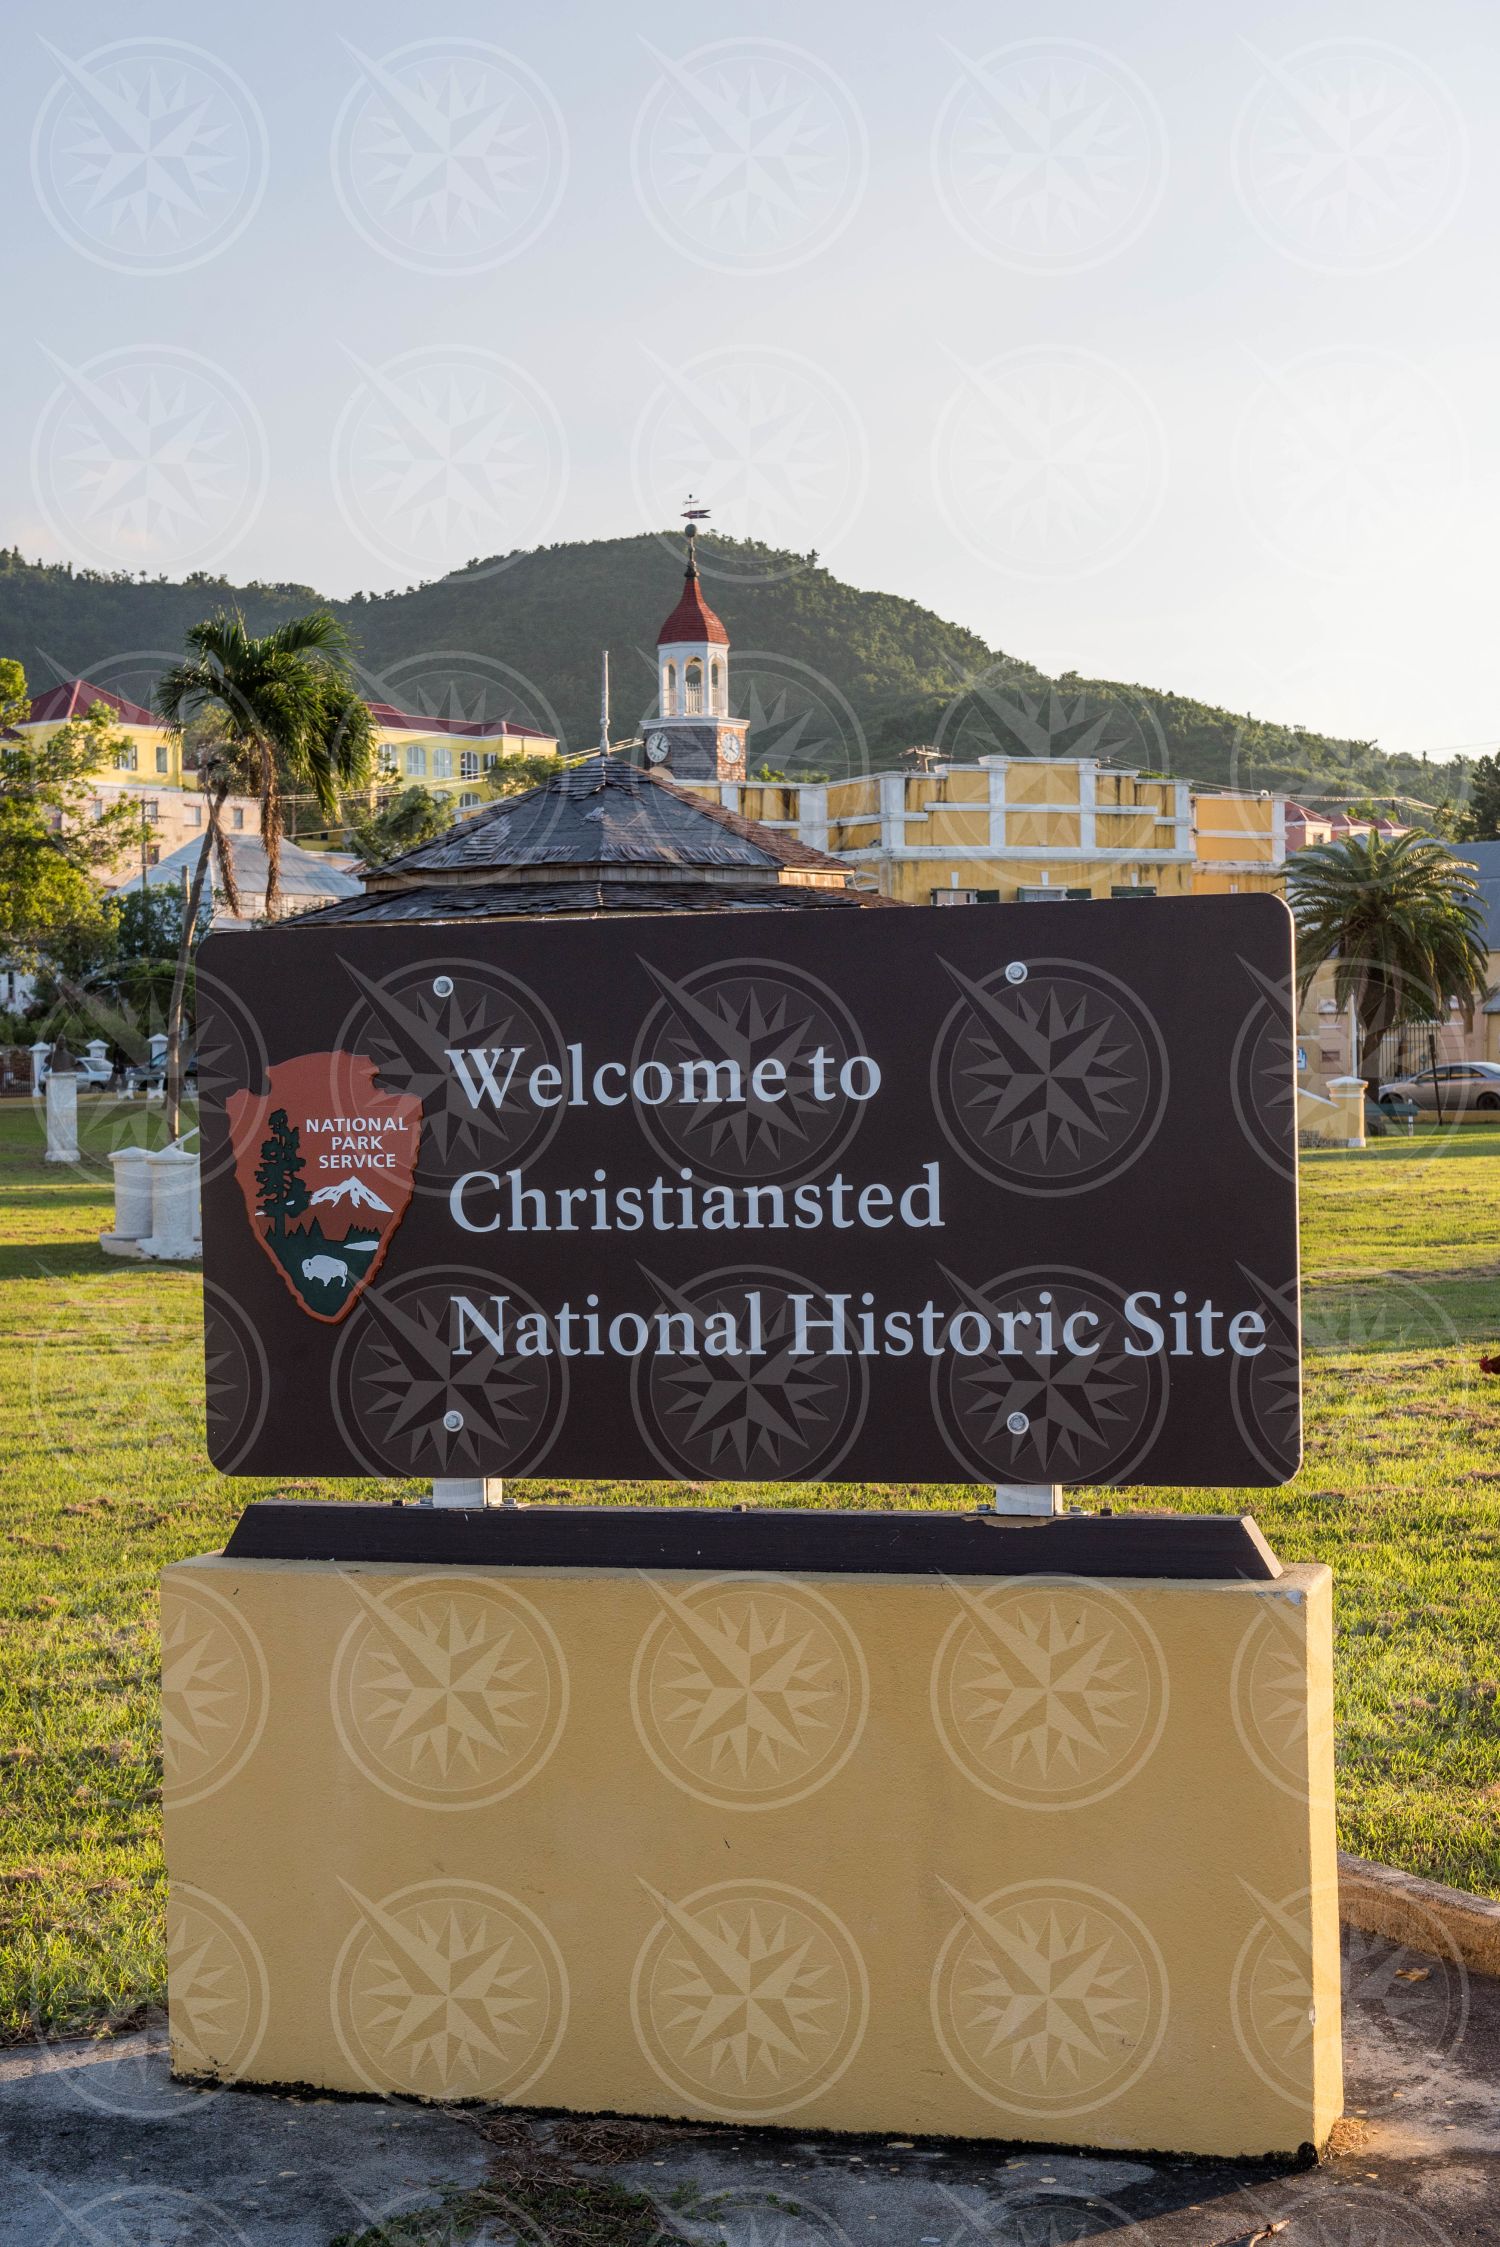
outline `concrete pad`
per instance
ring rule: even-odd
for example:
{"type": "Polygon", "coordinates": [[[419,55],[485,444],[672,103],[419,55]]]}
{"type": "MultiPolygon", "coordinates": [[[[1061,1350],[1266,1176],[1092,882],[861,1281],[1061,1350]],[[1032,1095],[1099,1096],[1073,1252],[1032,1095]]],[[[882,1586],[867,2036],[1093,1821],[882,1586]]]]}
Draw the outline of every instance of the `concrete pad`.
{"type": "Polygon", "coordinates": [[[392,2102],[297,2098],[190,2088],[171,2082],[165,2027],[111,2041],[23,2047],[0,2055],[0,2247],[245,2247],[326,2247],[331,2238],[433,2203],[441,2186],[479,2183],[487,2167],[487,2152],[469,2119],[392,2102]]]}
{"type": "MultiPolygon", "coordinates": [[[[1149,2247],[1291,2247],[1500,2247],[1500,1982],[1470,1975],[1462,1962],[1355,1931],[1346,1936],[1344,2001],[1349,2112],[1321,2169],[1299,2171],[1240,2162],[1049,2152],[1027,2147],[804,2135],[719,2126],[645,2126],[627,2164],[578,2172],[649,2195],[659,2209],[663,2240],[705,2247],[1064,2247],[1106,2240],[1149,2247]]],[[[327,2247],[331,2237],[436,2203],[440,2187],[491,2183],[503,2196],[511,2157],[484,2142],[485,2112],[172,2084],[160,2033],[92,2046],[31,2047],[0,2058],[0,2247],[327,2247]]],[[[536,2114],[525,2119],[534,2145],[567,2159],[585,2125],[536,2114]]],[[[542,2235],[523,2226],[516,2235],[534,2247],[542,2235]]]]}
{"type": "Polygon", "coordinates": [[[1345,1948],[1345,2063],[1350,2110],[1322,2167],[1298,2171],[1245,2163],[1038,2153],[1035,2149],[760,2137],[679,2139],[614,2174],[619,2182],[657,2197],[672,2219],[668,2235],[704,2247],[828,2247],[865,2240],[889,2247],[1053,2247],[1108,2238],[1147,2247],[1246,2247],[1258,2237],[1274,2247],[1495,2247],[1500,2240],[1500,1982],[1470,1976],[1460,1963],[1351,1930],[1345,1948]]]}

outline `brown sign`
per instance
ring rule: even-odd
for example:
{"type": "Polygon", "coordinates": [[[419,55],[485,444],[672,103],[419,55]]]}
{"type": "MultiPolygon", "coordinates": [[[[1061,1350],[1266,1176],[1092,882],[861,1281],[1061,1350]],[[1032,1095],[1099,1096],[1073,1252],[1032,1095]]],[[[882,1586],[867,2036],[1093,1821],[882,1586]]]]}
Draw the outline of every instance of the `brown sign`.
{"type": "Polygon", "coordinates": [[[577,922],[277,930],[208,940],[200,968],[209,1429],[212,1457],[226,1472],[606,1479],[1252,1485],[1285,1480],[1299,1461],[1300,1413],[1290,919],[1276,898],[1242,898],[893,911],[659,915],[577,922]]]}

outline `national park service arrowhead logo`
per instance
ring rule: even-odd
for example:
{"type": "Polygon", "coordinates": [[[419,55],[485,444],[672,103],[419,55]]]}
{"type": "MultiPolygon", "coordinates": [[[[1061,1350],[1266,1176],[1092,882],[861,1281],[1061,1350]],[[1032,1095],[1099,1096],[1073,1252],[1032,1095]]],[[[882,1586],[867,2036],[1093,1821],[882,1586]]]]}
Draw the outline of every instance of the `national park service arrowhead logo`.
{"type": "Polygon", "coordinates": [[[376,1273],[412,1195],[423,1109],[417,1096],[377,1090],[374,1063],[368,1056],[337,1052],[305,1055],[269,1067],[265,1092],[236,1091],[225,1104],[236,1172],[254,1233],[297,1301],[310,1316],[327,1323],[339,1322],[376,1273]]]}

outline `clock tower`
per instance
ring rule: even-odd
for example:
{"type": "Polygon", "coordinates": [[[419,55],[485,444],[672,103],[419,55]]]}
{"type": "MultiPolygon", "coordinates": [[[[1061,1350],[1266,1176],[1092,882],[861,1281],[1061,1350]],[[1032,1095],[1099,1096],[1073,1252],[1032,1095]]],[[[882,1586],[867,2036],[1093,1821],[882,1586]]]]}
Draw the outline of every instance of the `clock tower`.
{"type": "Polygon", "coordinates": [[[697,521],[705,511],[688,508],[687,559],[682,595],[658,636],[658,712],[643,728],[646,763],[653,768],[682,780],[744,780],[747,721],[730,716],[728,686],[729,639],[724,625],[703,598],[696,560],[697,521]]]}

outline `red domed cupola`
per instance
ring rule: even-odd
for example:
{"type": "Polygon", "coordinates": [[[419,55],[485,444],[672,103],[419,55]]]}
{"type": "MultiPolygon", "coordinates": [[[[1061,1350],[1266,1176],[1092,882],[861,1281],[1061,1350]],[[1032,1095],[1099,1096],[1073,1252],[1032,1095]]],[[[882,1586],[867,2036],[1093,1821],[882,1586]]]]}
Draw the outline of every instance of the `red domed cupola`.
{"type": "Polygon", "coordinates": [[[706,512],[688,504],[687,556],[682,595],[658,635],[658,717],[647,724],[645,754],[652,765],[666,765],[683,778],[743,779],[746,721],[731,718],[728,683],[729,634],[703,596],[696,559],[697,520],[706,512]]]}
{"type": "Polygon", "coordinates": [[[728,648],[729,638],[723,623],[702,597],[694,550],[691,544],[682,595],[658,634],[658,646],[694,644],[716,644],[728,648]]]}

